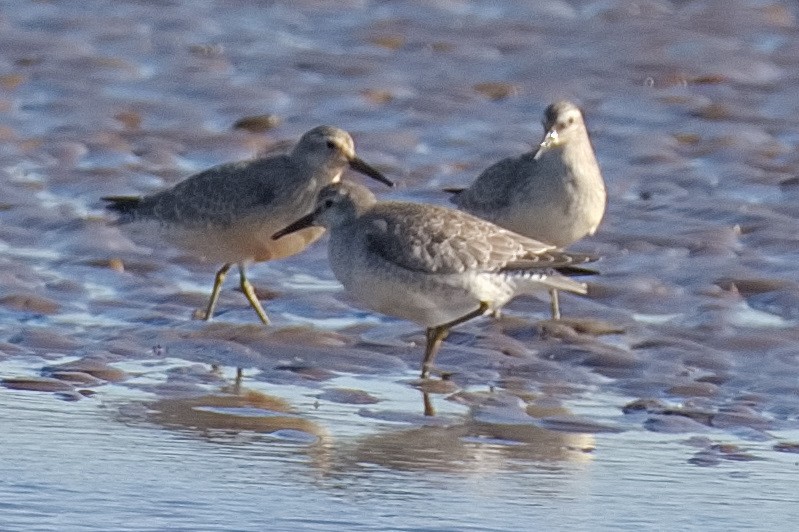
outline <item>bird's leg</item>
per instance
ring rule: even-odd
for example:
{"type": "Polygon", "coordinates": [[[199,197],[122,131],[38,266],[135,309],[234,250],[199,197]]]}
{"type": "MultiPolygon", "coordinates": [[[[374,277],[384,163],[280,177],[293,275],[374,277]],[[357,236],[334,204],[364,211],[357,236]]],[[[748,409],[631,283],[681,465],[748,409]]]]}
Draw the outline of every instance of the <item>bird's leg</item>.
{"type": "Polygon", "coordinates": [[[550,303],[552,320],[561,320],[561,315],[559,301],[559,295],[557,289],[553,288],[549,290],[550,298],[550,303]]]}
{"type": "Polygon", "coordinates": [[[426,337],[427,341],[425,355],[423,361],[421,375],[422,379],[428,378],[433,359],[437,353],[443,340],[446,338],[451,328],[477,317],[482,316],[489,308],[488,302],[481,302],[477,309],[461,317],[444,324],[434,327],[428,328],[426,332],[426,337]]]}
{"type": "Polygon", "coordinates": [[[429,375],[430,367],[443,339],[448,335],[448,328],[445,324],[441,326],[434,327],[426,329],[426,348],[422,366],[421,377],[422,379],[426,379],[429,375]]]}
{"type": "Polygon", "coordinates": [[[239,395],[241,391],[241,386],[243,378],[243,368],[237,367],[235,380],[234,383],[233,392],[235,395],[239,395]]]}
{"type": "Polygon", "coordinates": [[[429,393],[426,392],[422,392],[423,398],[424,416],[432,417],[436,415],[436,411],[429,393]]]}
{"type": "Polygon", "coordinates": [[[264,324],[269,325],[270,322],[261,304],[256,295],[253,287],[247,278],[246,274],[245,263],[239,263],[240,279],[240,286],[252,307],[255,311],[260,319],[264,324]]]}
{"type": "Polygon", "coordinates": [[[216,272],[215,280],[209,301],[205,313],[205,315],[201,318],[209,322],[212,319],[214,310],[220,294],[221,287],[225,279],[228,272],[232,266],[232,263],[226,263],[216,272]]]}

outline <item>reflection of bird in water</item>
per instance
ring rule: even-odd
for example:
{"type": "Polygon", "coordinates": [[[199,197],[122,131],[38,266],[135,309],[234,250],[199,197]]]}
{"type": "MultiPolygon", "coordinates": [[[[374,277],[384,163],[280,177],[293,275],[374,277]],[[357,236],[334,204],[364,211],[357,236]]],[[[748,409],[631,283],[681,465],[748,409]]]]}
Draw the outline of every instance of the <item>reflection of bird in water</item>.
{"type": "Polygon", "coordinates": [[[306,432],[312,435],[319,429],[311,422],[295,415],[289,405],[282,399],[254,391],[241,391],[237,394],[211,394],[192,397],[163,398],[147,405],[151,411],[150,420],[166,427],[188,429],[203,433],[213,430],[228,431],[243,431],[272,432],[276,430],[290,429],[306,432]]]}
{"type": "MultiPolygon", "coordinates": [[[[545,137],[536,150],[519,156],[502,160],[489,167],[467,189],[447,189],[455,194],[451,199],[459,208],[522,235],[560,247],[565,247],[596,231],[604,215],[607,201],[605,184],[580,109],[571,102],[561,101],[548,106],[544,114],[545,137]]],[[[560,319],[559,297],[554,286],[551,290],[551,309],[553,319],[560,319]]]]}
{"type": "Polygon", "coordinates": [[[212,318],[222,284],[229,270],[234,264],[238,264],[241,289],[263,323],[269,321],[246,275],[246,265],[251,262],[278,259],[298,253],[322,235],[322,228],[309,228],[279,241],[270,240],[271,234],[312,209],[318,192],[325,185],[339,181],[347,166],[387,184],[393,184],[380,173],[356,156],[352,139],[346,131],[331,126],[319,126],[305,133],[289,154],[220,165],[196,174],[167,190],[145,197],[105,197],[108,209],[120,213],[120,222],[136,224],[142,230],[152,230],[173,244],[195,256],[224,264],[217,273],[207,308],[197,315],[208,320],[212,318]]]}
{"type": "MultiPolygon", "coordinates": [[[[308,419],[284,399],[251,389],[243,389],[239,372],[235,383],[223,385],[217,392],[208,392],[198,389],[196,394],[187,395],[187,388],[177,383],[180,393],[176,396],[172,395],[176,389],[167,385],[161,391],[171,394],[146,404],[146,420],[168,429],[193,434],[204,439],[222,442],[238,439],[253,441],[268,439],[282,440],[299,444],[299,449],[309,456],[315,471],[325,473],[329,467],[332,436],[325,426],[308,419]]],[[[220,378],[220,368],[213,367],[209,375],[220,378]]]]}
{"type": "Polygon", "coordinates": [[[169,372],[167,382],[151,390],[163,397],[149,404],[149,418],[156,423],[173,428],[181,428],[204,432],[210,430],[247,430],[265,432],[281,429],[291,429],[305,431],[312,435],[319,432],[319,428],[312,423],[300,417],[289,403],[281,398],[243,387],[241,368],[237,368],[235,379],[220,386],[218,391],[208,391],[204,388],[196,387],[197,383],[226,382],[222,365],[212,364],[209,371],[198,369],[205,366],[176,367],[169,372]]]}
{"type": "MultiPolygon", "coordinates": [[[[480,473],[507,470],[515,466],[525,469],[528,462],[590,462],[596,439],[592,434],[553,431],[536,426],[536,418],[569,414],[568,409],[558,406],[554,407],[526,405],[529,422],[522,421],[523,412],[516,416],[514,423],[482,421],[478,414],[479,405],[472,409],[472,414],[461,423],[415,427],[403,430],[383,432],[360,439],[353,449],[338,449],[338,469],[356,469],[366,464],[373,464],[394,470],[411,471],[421,470],[466,473],[480,473]]],[[[488,394],[484,400],[490,403],[492,395],[488,394]]]]}
{"type": "Polygon", "coordinates": [[[421,375],[426,378],[438,349],[451,328],[500,307],[519,294],[534,294],[554,287],[582,294],[586,293],[586,285],[571,280],[556,270],[569,271],[592,257],[558,251],[552,246],[513,233],[472,215],[445,207],[405,202],[377,202],[373,194],[363,186],[352,183],[336,183],[321,190],[314,211],[273,235],[278,239],[315,225],[321,225],[330,230],[329,257],[332,270],[343,286],[366,306],[380,312],[410,320],[426,327],[427,342],[421,375]]]}
{"type": "Polygon", "coordinates": [[[432,398],[433,395],[447,395],[457,392],[459,388],[458,385],[451,381],[451,374],[442,372],[440,380],[436,380],[424,379],[413,383],[414,387],[421,392],[423,400],[423,415],[431,417],[436,415],[436,410],[432,398]]]}

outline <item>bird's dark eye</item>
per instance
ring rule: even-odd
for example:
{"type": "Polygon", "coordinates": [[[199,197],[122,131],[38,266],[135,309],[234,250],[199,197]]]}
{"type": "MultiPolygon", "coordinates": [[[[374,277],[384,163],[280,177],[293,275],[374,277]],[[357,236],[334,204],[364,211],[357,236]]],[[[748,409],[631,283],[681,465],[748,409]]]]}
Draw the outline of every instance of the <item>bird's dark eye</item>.
{"type": "Polygon", "coordinates": [[[334,203],[332,199],[327,199],[326,201],[325,199],[324,206],[326,208],[330,208],[332,207],[334,203]]]}
{"type": "Polygon", "coordinates": [[[326,142],[326,146],[330,149],[332,150],[337,148],[335,141],[329,140],[326,142]]]}
{"type": "Polygon", "coordinates": [[[574,117],[569,117],[568,122],[569,125],[572,125],[574,122],[574,117]]]}

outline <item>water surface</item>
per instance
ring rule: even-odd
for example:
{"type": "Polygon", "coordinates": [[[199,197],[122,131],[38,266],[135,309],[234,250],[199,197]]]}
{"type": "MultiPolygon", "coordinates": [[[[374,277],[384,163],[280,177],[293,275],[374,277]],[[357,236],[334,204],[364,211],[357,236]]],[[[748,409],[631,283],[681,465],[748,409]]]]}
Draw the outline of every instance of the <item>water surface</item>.
{"type": "Polygon", "coordinates": [[[11,530],[494,530],[789,529],[798,516],[795,485],[799,409],[797,157],[799,46],[795,5],[757,0],[516,2],[502,5],[465,1],[240,2],[7,2],[0,4],[0,298],[0,447],[0,528],[11,530]],[[547,104],[563,97],[577,101],[584,109],[609,190],[609,209],[599,233],[574,248],[604,255],[587,298],[564,297],[565,325],[544,324],[548,306],[536,300],[516,300],[499,320],[478,320],[453,331],[436,362],[454,377],[425,398],[414,386],[424,333],[411,324],[362,311],[341,291],[327,267],[323,241],[296,257],[251,268],[251,277],[275,326],[262,328],[238,291],[227,285],[214,323],[192,321],[192,312],[205,304],[215,268],[145,235],[134,237],[109,222],[100,196],[157,191],[213,164],[283,150],[315,124],[330,123],[352,131],[360,155],[400,184],[395,192],[373,188],[382,197],[446,203],[441,187],[466,185],[491,162],[529,150],[541,137],[540,115],[547,104]],[[261,130],[233,127],[239,120],[261,115],[261,130]],[[236,366],[245,369],[241,387],[233,386],[236,366]]]}

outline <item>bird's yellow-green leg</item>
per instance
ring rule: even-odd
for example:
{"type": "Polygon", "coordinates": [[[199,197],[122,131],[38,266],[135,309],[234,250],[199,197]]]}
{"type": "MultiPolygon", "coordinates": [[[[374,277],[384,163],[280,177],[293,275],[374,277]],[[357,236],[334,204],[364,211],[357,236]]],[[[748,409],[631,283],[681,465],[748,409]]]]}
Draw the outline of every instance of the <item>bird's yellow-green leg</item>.
{"type": "Polygon", "coordinates": [[[549,290],[550,298],[551,315],[553,320],[561,320],[561,315],[559,301],[559,295],[557,289],[553,288],[549,290]]]}
{"type": "Polygon", "coordinates": [[[448,335],[448,329],[446,325],[434,327],[426,329],[426,348],[422,366],[421,375],[422,379],[428,378],[430,369],[430,367],[443,339],[448,335]]]}
{"type": "Polygon", "coordinates": [[[482,316],[489,308],[488,302],[481,302],[477,309],[461,317],[444,324],[434,327],[428,328],[426,332],[426,337],[427,341],[425,355],[423,361],[421,375],[422,379],[428,378],[432,362],[439,349],[441,344],[448,334],[451,328],[477,317],[482,316]]]}
{"type": "Polygon", "coordinates": [[[221,287],[229,271],[233,264],[231,263],[226,263],[216,272],[215,280],[209,301],[203,319],[207,321],[211,320],[213,316],[214,310],[220,294],[221,287]]]}
{"type": "Polygon", "coordinates": [[[235,381],[234,379],[233,393],[238,396],[241,392],[241,387],[243,379],[243,368],[237,367],[235,381]]]}
{"type": "Polygon", "coordinates": [[[436,415],[436,411],[429,393],[423,391],[423,400],[424,416],[432,417],[436,415]]]}
{"type": "Polygon", "coordinates": [[[260,319],[264,324],[269,325],[270,322],[257,296],[253,287],[247,278],[246,274],[245,263],[239,263],[240,279],[240,287],[260,319]]]}

